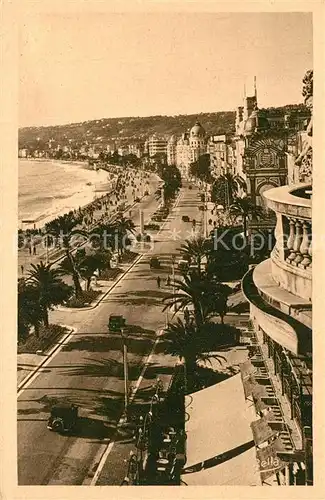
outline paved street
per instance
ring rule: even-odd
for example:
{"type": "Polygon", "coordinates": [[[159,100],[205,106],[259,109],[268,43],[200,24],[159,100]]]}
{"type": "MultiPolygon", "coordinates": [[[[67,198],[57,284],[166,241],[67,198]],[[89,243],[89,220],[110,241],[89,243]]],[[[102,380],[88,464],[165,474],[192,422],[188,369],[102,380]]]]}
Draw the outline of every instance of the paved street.
{"type": "MultiPolygon", "coordinates": [[[[198,190],[182,190],[174,210],[158,235],[153,250],[143,257],[94,310],[84,311],[70,311],[58,310],[51,313],[51,322],[66,324],[76,328],[69,340],[31,383],[18,396],[18,464],[19,484],[66,484],[77,485],[89,483],[102,454],[113,435],[123,408],[123,380],[122,343],[119,335],[108,334],[107,327],[109,314],[123,314],[129,326],[129,377],[134,383],[138,379],[147,356],[151,351],[159,331],[165,323],[165,316],[162,312],[161,300],[169,290],[165,285],[167,275],[171,273],[171,255],[188,236],[192,224],[182,222],[181,217],[186,214],[198,221],[202,218],[198,208],[198,190]],[[52,404],[67,401],[77,404],[80,408],[81,419],[78,434],[74,436],[63,436],[49,431],[45,426],[52,404]],[[150,270],[148,261],[152,255],[158,255],[164,267],[158,272],[150,270]],[[158,289],[156,279],[158,274],[162,279],[162,286],[158,289]]],[[[151,358],[140,387],[140,392],[153,385],[157,376],[171,374],[170,360],[160,352],[158,343],[157,350],[160,356],[151,358]]],[[[148,213],[154,209],[152,199],[146,201],[142,208],[148,213]]],[[[110,465],[110,455],[103,471],[106,475],[110,465]]]]}

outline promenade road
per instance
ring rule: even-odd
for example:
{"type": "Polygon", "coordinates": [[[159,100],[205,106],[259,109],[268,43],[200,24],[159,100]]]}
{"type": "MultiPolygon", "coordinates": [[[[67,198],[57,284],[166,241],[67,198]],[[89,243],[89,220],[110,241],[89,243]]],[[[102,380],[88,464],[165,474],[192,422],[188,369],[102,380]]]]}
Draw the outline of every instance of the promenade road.
{"type": "MultiPolygon", "coordinates": [[[[95,309],[86,311],[74,310],[58,310],[51,312],[50,322],[72,325],[75,329],[69,341],[40,372],[38,376],[18,395],[18,479],[20,485],[81,485],[90,477],[101,456],[103,449],[114,433],[123,408],[124,381],[123,376],[122,344],[120,336],[108,333],[107,326],[109,314],[123,314],[129,326],[129,376],[133,385],[140,375],[143,364],[151,350],[159,331],[165,325],[165,315],[162,311],[162,299],[170,290],[165,285],[167,275],[171,273],[171,256],[185,239],[190,236],[191,224],[182,222],[181,218],[184,214],[199,221],[203,215],[198,209],[198,190],[184,188],[173,211],[159,234],[152,250],[140,260],[95,309]],[[60,435],[49,431],[46,426],[51,406],[55,403],[65,401],[76,403],[80,408],[81,417],[78,433],[72,436],[60,435]],[[149,262],[151,255],[158,255],[164,267],[158,271],[149,270],[149,262]],[[157,287],[157,274],[162,278],[161,289],[157,287]]],[[[149,385],[154,384],[158,369],[150,365],[144,376],[149,385]]],[[[145,209],[152,209],[148,198],[145,209]]]]}

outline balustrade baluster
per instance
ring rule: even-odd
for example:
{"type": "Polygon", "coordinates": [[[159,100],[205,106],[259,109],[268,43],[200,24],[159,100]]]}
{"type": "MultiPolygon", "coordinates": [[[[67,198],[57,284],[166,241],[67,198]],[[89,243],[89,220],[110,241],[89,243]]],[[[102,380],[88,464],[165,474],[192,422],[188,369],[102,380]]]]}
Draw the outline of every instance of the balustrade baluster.
{"type": "Polygon", "coordinates": [[[302,241],[300,248],[300,253],[302,254],[303,258],[303,259],[299,265],[299,267],[303,267],[305,268],[309,266],[311,262],[311,259],[309,255],[309,247],[311,243],[311,229],[310,224],[306,221],[304,221],[302,225],[303,230],[303,234],[302,241]]]}
{"type": "Polygon", "coordinates": [[[308,250],[308,254],[310,258],[310,265],[309,267],[313,266],[312,265],[312,240],[311,238],[308,250]]]}
{"type": "Polygon", "coordinates": [[[296,220],[295,227],[295,235],[294,246],[293,250],[295,251],[296,255],[294,262],[295,264],[299,264],[303,259],[302,255],[301,254],[301,246],[303,237],[302,232],[302,221],[298,220],[296,220]]]}
{"type": "Polygon", "coordinates": [[[295,222],[293,219],[289,219],[289,237],[287,241],[287,248],[290,252],[290,253],[287,258],[287,261],[291,262],[296,256],[296,252],[294,251],[295,231],[295,222]]]}

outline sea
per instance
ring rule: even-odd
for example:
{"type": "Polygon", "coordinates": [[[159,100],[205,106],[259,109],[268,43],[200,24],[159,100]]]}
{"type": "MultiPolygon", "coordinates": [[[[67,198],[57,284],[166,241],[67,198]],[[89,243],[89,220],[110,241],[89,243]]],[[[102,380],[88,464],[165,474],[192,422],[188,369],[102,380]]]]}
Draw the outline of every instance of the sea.
{"type": "Polygon", "coordinates": [[[113,179],[112,175],[101,169],[95,170],[82,163],[73,163],[53,161],[19,159],[18,208],[19,227],[23,229],[34,227],[38,228],[58,216],[83,206],[110,190],[113,179]]]}

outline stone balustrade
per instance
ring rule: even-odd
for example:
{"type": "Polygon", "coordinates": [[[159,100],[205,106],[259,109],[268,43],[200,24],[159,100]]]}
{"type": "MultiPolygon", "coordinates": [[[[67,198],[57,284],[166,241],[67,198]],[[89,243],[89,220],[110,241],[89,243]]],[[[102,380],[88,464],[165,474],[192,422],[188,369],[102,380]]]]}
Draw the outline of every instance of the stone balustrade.
{"type": "Polygon", "coordinates": [[[276,244],[271,254],[272,266],[272,275],[277,284],[298,296],[311,301],[312,256],[312,229],[311,206],[311,186],[306,184],[301,184],[294,186],[284,186],[268,190],[263,193],[267,206],[276,213],[277,221],[275,232],[276,244]]]}

